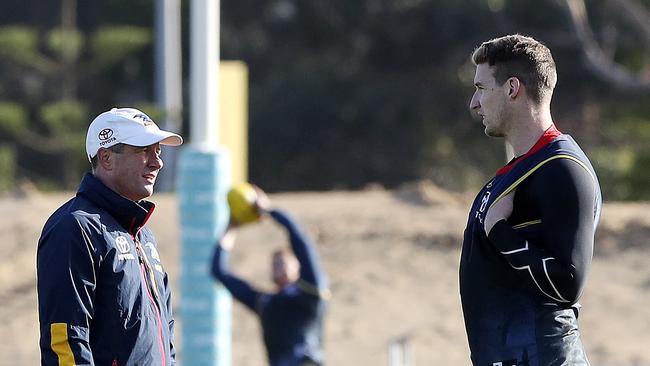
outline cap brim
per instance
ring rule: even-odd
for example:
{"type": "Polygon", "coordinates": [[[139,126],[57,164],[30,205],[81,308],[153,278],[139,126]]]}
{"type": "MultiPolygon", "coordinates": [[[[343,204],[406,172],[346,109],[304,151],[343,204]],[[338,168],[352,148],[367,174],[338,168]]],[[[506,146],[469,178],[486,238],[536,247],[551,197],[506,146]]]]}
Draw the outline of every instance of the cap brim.
{"type": "Polygon", "coordinates": [[[182,144],[183,140],[181,136],[177,134],[171,132],[159,130],[160,131],[149,131],[148,133],[139,135],[122,141],[121,142],[128,145],[142,147],[152,145],[158,143],[162,145],[174,146],[178,146],[182,144]]]}
{"type": "Polygon", "coordinates": [[[165,138],[159,142],[163,145],[174,146],[178,146],[182,145],[183,141],[182,137],[179,135],[170,132],[170,136],[165,138]]]}

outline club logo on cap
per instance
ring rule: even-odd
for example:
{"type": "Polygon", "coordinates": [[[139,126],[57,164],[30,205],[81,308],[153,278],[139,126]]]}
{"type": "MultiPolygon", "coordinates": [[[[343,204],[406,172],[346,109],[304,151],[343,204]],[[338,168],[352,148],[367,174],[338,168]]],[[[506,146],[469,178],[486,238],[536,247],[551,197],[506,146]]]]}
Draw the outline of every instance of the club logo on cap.
{"type": "Polygon", "coordinates": [[[113,137],[113,132],[114,131],[109,128],[104,128],[106,129],[101,130],[97,136],[98,137],[100,142],[98,146],[103,146],[112,142],[116,142],[117,138],[113,137]]]}
{"type": "Polygon", "coordinates": [[[146,115],[142,113],[138,114],[137,113],[134,117],[133,115],[133,119],[141,119],[143,122],[144,126],[147,126],[153,124],[153,121],[146,115]]]}
{"type": "Polygon", "coordinates": [[[107,128],[102,130],[101,130],[98,135],[98,138],[102,141],[108,140],[109,138],[113,136],[113,132],[111,129],[107,128]]]}
{"type": "Polygon", "coordinates": [[[117,139],[112,135],[114,134],[112,129],[106,128],[99,132],[98,137],[100,141],[99,145],[102,146],[115,142],[117,139]]]}

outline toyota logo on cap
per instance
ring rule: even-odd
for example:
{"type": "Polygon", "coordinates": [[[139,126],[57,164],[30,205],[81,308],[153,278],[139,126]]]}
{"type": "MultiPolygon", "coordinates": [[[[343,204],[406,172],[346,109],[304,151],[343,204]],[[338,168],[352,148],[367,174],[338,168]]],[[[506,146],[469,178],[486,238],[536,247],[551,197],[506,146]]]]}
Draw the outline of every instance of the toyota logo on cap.
{"type": "Polygon", "coordinates": [[[112,137],[113,133],[112,129],[107,128],[102,130],[101,130],[98,135],[98,138],[103,141],[104,141],[112,137]]]}

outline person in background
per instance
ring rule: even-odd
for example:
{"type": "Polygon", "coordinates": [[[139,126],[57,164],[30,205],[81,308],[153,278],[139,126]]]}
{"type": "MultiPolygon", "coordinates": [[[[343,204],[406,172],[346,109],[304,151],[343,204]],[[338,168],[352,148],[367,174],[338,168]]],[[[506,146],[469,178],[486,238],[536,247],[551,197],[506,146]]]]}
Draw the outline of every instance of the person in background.
{"type": "Polygon", "coordinates": [[[509,35],[484,42],[474,52],[471,59],[476,66],[474,81],[475,91],[469,106],[481,119],[487,136],[501,138],[511,147],[515,157],[495,174],[481,190],[473,203],[465,232],[460,263],[460,293],[472,363],[478,366],[530,366],[589,365],[578,328],[579,299],[584,288],[593,254],[594,234],[600,216],[601,198],[599,184],[589,159],[571,137],[561,133],[556,127],[550,113],[551,98],[557,79],[555,64],[549,49],[535,39],[519,35],[509,35]]]}
{"type": "Polygon", "coordinates": [[[270,366],[293,366],[324,365],[325,361],[323,346],[323,325],[329,293],[325,274],[320,265],[316,248],[307,236],[287,214],[280,210],[271,208],[270,199],[257,187],[257,198],[254,204],[261,215],[269,217],[286,229],[289,237],[290,248],[277,249],[272,255],[271,268],[272,279],[276,287],[276,293],[266,293],[254,288],[245,281],[232,274],[229,270],[230,253],[235,243],[236,225],[232,219],[216,248],[212,264],[212,272],[215,278],[225,286],[235,299],[242,303],[259,317],[268,359],[270,366]]]}
{"type": "Polygon", "coordinates": [[[178,146],[183,142],[180,135],[162,130],[143,112],[130,108],[114,108],[97,116],[88,127],[85,149],[93,171],[83,177],[76,196],[62,206],[47,220],[38,243],[37,256],[37,281],[41,360],[42,365],[166,366],[176,365],[173,341],[174,319],[172,313],[169,279],[162,265],[153,233],[146,225],[156,205],[144,199],[152,195],[155,181],[162,166],[160,145],[178,146]]]}

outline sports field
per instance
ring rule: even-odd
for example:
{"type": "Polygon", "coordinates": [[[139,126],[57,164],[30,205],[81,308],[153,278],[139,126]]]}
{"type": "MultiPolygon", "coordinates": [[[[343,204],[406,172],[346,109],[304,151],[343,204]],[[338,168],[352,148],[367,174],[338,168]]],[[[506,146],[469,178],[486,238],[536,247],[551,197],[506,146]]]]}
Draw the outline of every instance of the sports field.
{"type": "MultiPolygon", "coordinates": [[[[326,325],[326,346],[330,366],[387,365],[387,346],[392,337],[408,336],[415,350],[416,365],[469,365],[467,349],[459,302],[457,272],[460,243],[470,197],[449,193],[425,183],[407,185],[394,191],[375,188],[352,192],[296,193],[271,194],[271,199],[278,205],[293,213],[318,242],[324,265],[330,277],[333,296],[326,325]]],[[[650,365],[650,245],[650,203],[607,203],[604,208],[601,226],[597,236],[596,253],[587,287],[581,302],[583,306],[580,321],[590,360],[594,366],[650,365]]],[[[58,206],[70,197],[71,193],[50,195],[32,192],[23,197],[5,197],[0,200],[0,338],[0,366],[39,365],[35,277],[35,258],[36,242],[45,219],[58,206]]],[[[283,232],[269,222],[246,227],[240,236],[233,260],[233,269],[263,288],[270,288],[268,253],[285,242],[283,232]]],[[[177,221],[177,203],[174,195],[155,195],[152,200],[158,205],[150,223],[161,246],[161,257],[174,281],[178,277],[179,231],[177,221]]],[[[234,305],[233,366],[264,366],[264,355],[255,318],[239,305],[234,305]]]]}

